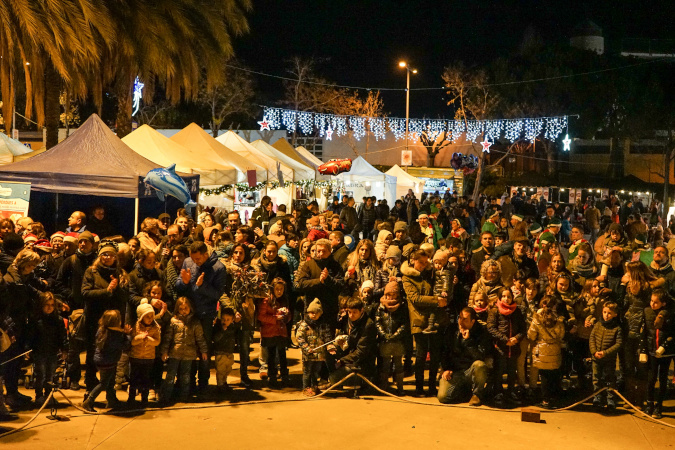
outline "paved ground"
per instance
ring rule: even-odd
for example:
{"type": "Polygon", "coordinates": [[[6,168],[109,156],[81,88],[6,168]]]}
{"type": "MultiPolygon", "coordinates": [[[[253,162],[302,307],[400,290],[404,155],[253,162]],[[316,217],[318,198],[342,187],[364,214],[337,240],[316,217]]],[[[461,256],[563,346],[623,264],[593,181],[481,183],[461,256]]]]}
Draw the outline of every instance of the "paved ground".
{"type": "MultiPolygon", "coordinates": [[[[304,400],[298,389],[270,391],[263,382],[257,380],[254,392],[236,388],[230,397],[222,401],[187,405],[185,409],[154,411],[133,415],[90,416],[71,408],[60,409],[58,413],[71,418],[68,422],[55,422],[47,419],[48,411],[44,411],[26,430],[0,439],[0,446],[7,448],[36,449],[92,449],[97,448],[190,449],[202,446],[237,448],[382,448],[438,448],[445,446],[476,448],[585,448],[642,449],[666,449],[675,446],[675,430],[639,418],[621,409],[616,416],[609,417],[593,412],[590,407],[582,406],[574,411],[557,413],[543,412],[541,424],[521,422],[519,410],[503,411],[489,408],[449,407],[439,405],[435,399],[414,399],[408,395],[408,402],[382,397],[347,398],[336,394],[324,399],[304,400]],[[267,403],[247,403],[256,401],[274,401],[267,403]]],[[[301,369],[298,350],[289,350],[293,384],[299,386],[301,369]]],[[[10,428],[20,427],[34,415],[34,411],[21,412],[18,420],[0,425],[10,428]]],[[[668,401],[664,420],[675,425],[675,401],[668,401]]],[[[64,391],[76,403],[81,403],[83,392],[64,391]]],[[[120,401],[126,399],[126,393],[119,392],[120,401]]],[[[408,394],[414,388],[408,384],[408,394]]],[[[233,376],[231,382],[239,381],[233,376]]]]}

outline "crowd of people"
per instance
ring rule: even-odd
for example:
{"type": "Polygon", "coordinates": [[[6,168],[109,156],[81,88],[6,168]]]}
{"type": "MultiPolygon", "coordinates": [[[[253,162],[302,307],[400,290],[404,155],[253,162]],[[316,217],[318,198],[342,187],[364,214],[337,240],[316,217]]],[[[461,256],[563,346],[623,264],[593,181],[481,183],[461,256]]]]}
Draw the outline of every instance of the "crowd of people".
{"type": "Polygon", "coordinates": [[[214,367],[218,396],[230,393],[230,376],[239,353],[239,384],[249,389],[256,387],[249,375],[251,347],[256,329],[260,337],[258,378],[273,389],[290,386],[287,350],[298,346],[302,354],[302,394],[312,397],[354,371],[396,395],[406,395],[404,377],[414,375],[414,396],[433,396],[443,403],[465,402],[502,407],[524,404],[557,407],[594,392],[593,405],[611,411],[617,407],[616,389],[659,419],[669,384],[668,375],[675,348],[672,296],[675,292],[669,235],[655,206],[646,223],[639,208],[612,197],[566,207],[516,195],[473,201],[453,193],[416,196],[411,191],[390,208],[383,199],[363,198],[357,209],[353,197],[335,198],[323,213],[315,201],[290,210],[265,196],[246,224],[238,211],[202,211],[196,221],[179,211],[178,217],[145,218],[138,235],[125,241],[106,222],[104,208],[98,206],[90,217],[78,210],[68,218],[68,228],[47,238],[43,225],[28,218],[0,221],[0,273],[0,317],[5,403],[15,410],[30,405],[33,400],[18,391],[28,357],[32,361],[34,406],[40,406],[53,387],[52,380],[60,364],[72,390],[86,389],[83,407],[93,412],[97,396],[105,390],[108,408],[118,407],[117,391],[128,390],[128,403],[158,401],[160,405],[212,395],[208,381],[214,367]]]}

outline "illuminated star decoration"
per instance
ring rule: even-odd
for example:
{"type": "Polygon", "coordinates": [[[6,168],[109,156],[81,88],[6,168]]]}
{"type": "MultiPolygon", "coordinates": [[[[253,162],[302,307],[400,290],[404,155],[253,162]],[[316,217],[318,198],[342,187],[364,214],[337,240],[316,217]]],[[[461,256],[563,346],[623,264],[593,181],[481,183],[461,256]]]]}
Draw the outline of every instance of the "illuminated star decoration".
{"type": "Polygon", "coordinates": [[[565,151],[570,151],[571,147],[570,147],[572,140],[570,139],[568,134],[567,133],[564,140],[563,138],[564,150],[565,151]]]}
{"type": "Polygon", "coordinates": [[[489,142],[486,138],[486,140],[482,142],[481,143],[483,147],[482,151],[488,153],[490,153],[490,148],[492,144],[493,143],[489,142]]]}
{"type": "Polygon", "coordinates": [[[144,87],[144,83],[140,82],[138,75],[135,79],[133,89],[133,111],[132,116],[135,116],[138,111],[140,107],[140,102],[142,98],[142,91],[144,87]]]}
{"type": "Polygon", "coordinates": [[[269,130],[270,130],[270,123],[268,122],[266,117],[264,117],[262,121],[260,121],[256,122],[260,125],[260,131],[269,130]]]}
{"type": "Polygon", "coordinates": [[[332,140],[333,129],[329,126],[326,130],[326,139],[328,140],[332,140]]]}

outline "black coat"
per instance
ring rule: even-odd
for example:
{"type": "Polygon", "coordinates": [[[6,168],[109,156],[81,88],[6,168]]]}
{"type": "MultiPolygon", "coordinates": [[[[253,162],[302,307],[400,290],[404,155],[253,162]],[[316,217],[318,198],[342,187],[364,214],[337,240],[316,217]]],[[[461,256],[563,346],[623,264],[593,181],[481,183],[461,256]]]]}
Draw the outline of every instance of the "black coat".
{"type": "Polygon", "coordinates": [[[520,341],[526,336],[527,332],[525,318],[521,309],[516,307],[514,311],[508,315],[500,314],[499,309],[495,307],[490,310],[487,323],[487,328],[494,341],[495,347],[500,354],[510,358],[517,357],[520,353],[520,347],[519,343],[510,347],[506,345],[510,338],[515,337],[520,341]]]}
{"type": "Polygon", "coordinates": [[[470,368],[473,363],[478,360],[484,361],[491,351],[491,339],[489,334],[485,328],[476,321],[470,331],[468,339],[464,339],[460,331],[452,333],[448,333],[448,342],[442,357],[441,363],[443,370],[460,371],[464,371],[470,368]]]}
{"type": "Polygon", "coordinates": [[[82,286],[82,295],[85,303],[84,307],[85,317],[85,325],[90,333],[98,328],[98,321],[106,310],[118,310],[122,318],[124,319],[129,296],[129,285],[123,286],[121,280],[116,289],[109,293],[107,289],[114,274],[119,279],[123,273],[114,268],[92,266],[86,270],[82,286]]]}
{"type": "Polygon", "coordinates": [[[363,375],[368,376],[373,376],[375,371],[375,364],[377,353],[377,344],[376,340],[377,334],[376,327],[372,320],[364,314],[355,322],[348,321],[343,332],[348,335],[348,344],[347,349],[338,353],[338,357],[341,362],[348,365],[352,365],[361,368],[363,375]]]}
{"type": "Polygon", "coordinates": [[[43,356],[57,356],[58,352],[66,350],[66,331],[65,324],[62,318],[55,312],[49,315],[39,312],[30,327],[30,348],[33,349],[33,355],[43,356]]]}
{"type": "Polygon", "coordinates": [[[314,298],[318,298],[321,302],[326,320],[334,330],[337,323],[337,316],[339,309],[338,297],[343,291],[345,284],[343,270],[337,262],[330,257],[322,260],[311,259],[300,265],[295,281],[296,290],[301,294],[306,296],[308,305],[314,298]],[[320,280],[321,271],[327,267],[329,276],[323,283],[320,280]]]}
{"type": "Polygon", "coordinates": [[[81,291],[85,272],[93,263],[96,257],[94,251],[87,255],[77,252],[65,259],[59,270],[56,281],[55,288],[55,293],[60,296],[63,301],[68,304],[71,310],[80,309],[84,308],[84,302],[81,291]]]}

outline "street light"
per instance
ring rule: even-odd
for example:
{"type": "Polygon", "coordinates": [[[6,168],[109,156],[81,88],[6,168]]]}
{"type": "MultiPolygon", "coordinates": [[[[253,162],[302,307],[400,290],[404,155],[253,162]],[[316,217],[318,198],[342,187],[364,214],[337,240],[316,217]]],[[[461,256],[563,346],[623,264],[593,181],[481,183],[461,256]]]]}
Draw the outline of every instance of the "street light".
{"type": "Polygon", "coordinates": [[[410,80],[410,73],[416,74],[417,70],[412,68],[404,61],[400,61],[399,66],[406,69],[407,78],[406,85],[406,117],[405,124],[406,128],[405,133],[405,140],[406,138],[405,147],[406,151],[408,150],[409,128],[409,102],[410,80]]]}

